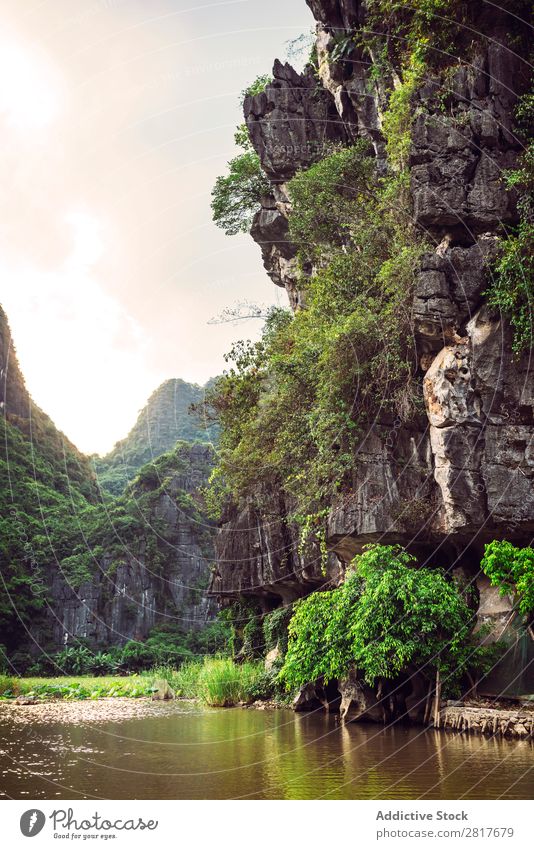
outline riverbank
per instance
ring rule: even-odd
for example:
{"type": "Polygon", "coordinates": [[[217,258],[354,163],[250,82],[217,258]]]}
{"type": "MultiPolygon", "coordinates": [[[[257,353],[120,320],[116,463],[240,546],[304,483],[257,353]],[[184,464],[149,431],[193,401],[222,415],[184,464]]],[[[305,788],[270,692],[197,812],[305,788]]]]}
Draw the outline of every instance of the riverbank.
{"type": "MultiPolygon", "coordinates": [[[[207,658],[202,661],[187,664],[178,670],[159,668],[146,673],[125,676],[33,678],[12,678],[0,676],[0,713],[22,723],[47,722],[75,722],[110,721],[147,715],[147,704],[158,715],[162,715],[161,702],[172,704],[175,699],[212,707],[234,707],[268,710],[289,706],[286,700],[274,697],[272,676],[265,672],[261,664],[236,664],[225,658],[207,658]]],[[[443,731],[528,740],[534,739],[534,704],[517,705],[508,701],[481,700],[470,702],[442,705],[438,726],[443,731]]]]}
{"type": "Polygon", "coordinates": [[[51,700],[92,700],[115,697],[131,698],[150,697],[163,700],[175,697],[197,699],[213,707],[227,707],[268,700],[273,696],[275,687],[274,676],[266,671],[262,662],[248,662],[237,664],[231,658],[217,657],[206,657],[201,660],[187,663],[176,669],[169,667],[159,667],[143,672],[117,676],[64,676],[51,678],[33,677],[26,678],[0,675],[0,700],[17,700],[21,703],[31,704],[51,700]]]}
{"type": "MultiPolygon", "coordinates": [[[[180,697],[163,701],[153,699],[153,692],[146,694],[83,698],[42,698],[20,702],[15,698],[0,700],[0,721],[7,720],[14,723],[24,725],[85,723],[121,721],[152,716],[161,717],[174,714],[181,704],[201,710],[211,706],[201,699],[180,697]]],[[[498,707],[463,705],[443,707],[440,713],[440,730],[454,733],[527,740],[534,740],[534,707],[498,707]]],[[[289,709],[289,705],[270,699],[237,703],[226,707],[266,711],[277,710],[281,708],[289,709]]],[[[369,726],[375,723],[362,723],[369,726]]]]}
{"type": "Polygon", "coordinates": [[[25,678],[0,675],[0,700],[28,699],[36,702],[54,700],[91,700],[115,697],[125,697],[134,698],[151,696],[155,686],[155,676],[133,674],[122,676],[104,676],[100,677],[86,676],[60,676],[51,678],[35,677],[25,678]]]}
{"type": "MultiPolygon", "coordinates": [[[[177,711],[176,702],[156,702],[146,697],[110,697],[93,700],[53,700],[36,702],[26,705],[21,705],[12,700],[0,702],[0,723],[7,722],[17,725],[31,725],[32,727],[43,724],[66,725],[78,725],[83,723],[114,722],[144,718],[150,716],[165,716],[177,711]]],[[[189,700],[184,700],[184,703],[190,704],[189,700]]]]}
{"type": "Polygon", "coordinates": [[[501,736],[520,739],[534,739],[534,707],[503,708],[463,705],[461,706],[448,706],[440,711],[440,728],[447,731],[494,736],[501,736]]]}

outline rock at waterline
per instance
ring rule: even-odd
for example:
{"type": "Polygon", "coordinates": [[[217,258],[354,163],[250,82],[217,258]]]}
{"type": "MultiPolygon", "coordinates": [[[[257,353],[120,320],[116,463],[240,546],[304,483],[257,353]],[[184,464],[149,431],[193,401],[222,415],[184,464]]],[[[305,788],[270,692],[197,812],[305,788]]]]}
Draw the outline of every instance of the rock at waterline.
{"type": "Polygon", "coordinates": [[[155,689],[152,695],[152,700],[171,700],[175,698],[175,693],[166,680],[161,680],[154,682],[155,689]]]}

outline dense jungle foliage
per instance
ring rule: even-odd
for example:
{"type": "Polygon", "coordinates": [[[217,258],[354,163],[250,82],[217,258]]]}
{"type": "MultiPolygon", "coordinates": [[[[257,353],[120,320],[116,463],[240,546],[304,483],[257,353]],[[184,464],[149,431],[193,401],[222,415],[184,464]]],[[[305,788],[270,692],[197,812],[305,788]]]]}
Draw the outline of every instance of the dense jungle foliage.
{"type": "Polygon", "coordinates": [[[290,690],[309,681],[346,678],[351,666],[355,666],[365,682],[374,687],[382,680],[395,680],[404,673],[416,670],[432,682],[439,671],[445,692],[455,693],[465,675],[477,676],[488,670],[500,652],[495,646],[482,646],[472,635],[477,616],[469,602],[469,591],[460,587],[440,569],[417,568],[415,559],[400,547],[370,545],[353,561],[352,568],[341,588],[314,593],[296,603],[295,613],[289,625],[289,644],[280,676],[290,690]]]}
{"type": "MultiPolygon", "coordinates": [[[[217,442],[217,426],[206,427],[204,422],[192,411],[192,407],[200,402],[204,396],[206,388],[195,384],[188,383],[180,379],[169,379],[163,383],[154,391],[141,411],[134,426],[126,437],[118,442],[111,451],[103,457],[96,456],[92,458],[99,485],[105,492],[114,495],[119,495],[123,493],[128,483],[133,480],[143,466],[168,451],[172,450],[178,441],[193,442],[217,442]]],[[[212,384],[208,380],[207,387],[212,384]]]]}
{"type": "MultiPolygon", "coordinates": [[[[95,577],[108,584],[111,593],[116,569],[128,555],[135,556],[142,545],[153,573],[162,575],[175,550],[166,541],[164,523],[154,515],[154,507],[162,493],[167,492],[175,476],[195,474],[205,479],[211,467],[191,469],[188,443],[177,443],[175,449],[143,467],[122,496],[92,502],[86,498],[85,491],[95,492],[92,478],[79,482],[61,470],[62,466],[40,443],[32,442],[4,418],[0,418],[1,436],[3,448],[0,464],[0,559],[3,587],[0,596],[0,630],[3,647],[21,668],[33,662],[27,652],[13,654],[21,644],[28,643],[28,630],[39,624],[41,645],[46,653],[51,640],[50,617],[43,616],[49,605],[51,581],[58,574],[74,591],[95,577]]],[[[200,501],[182,490],[172,491],[185,521],[189,522],[201,547],[211,557],[211,539],[200,501]]],[[[189,649],[183,633],[180,638],[184,646],[183,657],[191,657],[202,651],[200,646],[189,649]]],[[[163,662],[163,658],[155,651],[146,663],[163,662]]],[[[170,639],[169,651],[174,650],[170,639]]]]}

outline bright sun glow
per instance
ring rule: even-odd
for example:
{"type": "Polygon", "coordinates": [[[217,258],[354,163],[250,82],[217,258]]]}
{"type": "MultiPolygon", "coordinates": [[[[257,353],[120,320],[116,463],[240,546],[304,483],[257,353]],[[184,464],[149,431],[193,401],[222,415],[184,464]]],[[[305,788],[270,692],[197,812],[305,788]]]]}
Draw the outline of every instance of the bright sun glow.
{"type": "Polygon", "coordinates": [[[59,111],[60,103],[60,92],[58,83],[54,73],[45,60],[36,57],[31,47],[18,44],[13,39],[4,37],[0,42],[0,113],[12,128],[21,131],[33,131],[42,130],[52,123],[59,111]]]}
{"type": "Polygon", "coordinates": [[[70,227],[73,237],[73,248],[69,257],[68,262],[75,267],[86,267],[95,263],[101,258],[104,248],[103,225],[101,220],[87,212],[80,210],[76,210],[67,214],[65,218],[67,223],[70,227]]]}
{"type": "MultiPolygon", "coordinates": [[[[129,431],[141,406],[163,376],[147,369],[145,355],[146,341],[140,328],[115,299],[106,292],[106,282],[98,276],[98,261],[106,249],[110,237],[100,217],[89,210],[75,208],[64,215],[71,237],[71,247],[61,267],[45,273],[34,267],[19,268],[16,274],[17,285],[9,288],[2,297],[18,347],[21,365],[34,398],[79,447],[87,452],[104,452],[110,449],[114,441],[129,431]],[[31,356],[37,344],[41,340],[40,356],[31,356]],[[61,326],[61,333],[46,331],[61,326]],[[102,415],[94,416],[94,409],[100,410],[102,415]]],[[[0,278],[13,280],[15,272],[3,266],[0,258],[0,278]]]]}
{"type": "Polygon", "coordinates": [[[292,13],[283,34],[273,26],[270,4],[240,2],[199,4],[162,0],[0,0],[0,302],[8,317],[27,388],[35,400],[78,447],[87,452],[105,452],[128,433],[149,396],[165,378],[178,378],[203,383],[226,367],[223,354],[245,330],[247,338],[257,339],[261,324],[207,324],[236,301],[277,302],[279,293],[265,275],[257,247],[244,236],[229,240],[211,222],[209,193],[234,152],[232,125],[240,121],[239,91],[269,66],[264,64],[284,41],[307,27],[308,10],[292,13]],[[239,57],[241,30],[257,32],[258,48],[239,57]],[[198,13],[202,7],[210,10],[207,18],[198,13]],[[233,32],[229,41],[220,35],[233,32]]]}

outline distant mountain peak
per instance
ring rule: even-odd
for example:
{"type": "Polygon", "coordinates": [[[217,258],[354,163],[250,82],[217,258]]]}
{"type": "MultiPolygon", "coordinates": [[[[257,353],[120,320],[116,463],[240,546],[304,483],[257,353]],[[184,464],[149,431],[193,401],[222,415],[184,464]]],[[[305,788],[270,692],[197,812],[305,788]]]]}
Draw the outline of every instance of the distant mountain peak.
{"type": "Polygon", "coordinates": [[[179,378],[171,378],[164,381],[150,396],[146,404],[141,410],[133,427],[125,438],[117,442],[110,453],[94,461],[102,488],[117,495],[144,464],[154,460],[162,454],[173,449],[177,441],[194,442],[211,442],[217,437],[213,425],[206,429],[199,415],[191,412],[191,405],[202,403],[206,388],[179,378]]]}

